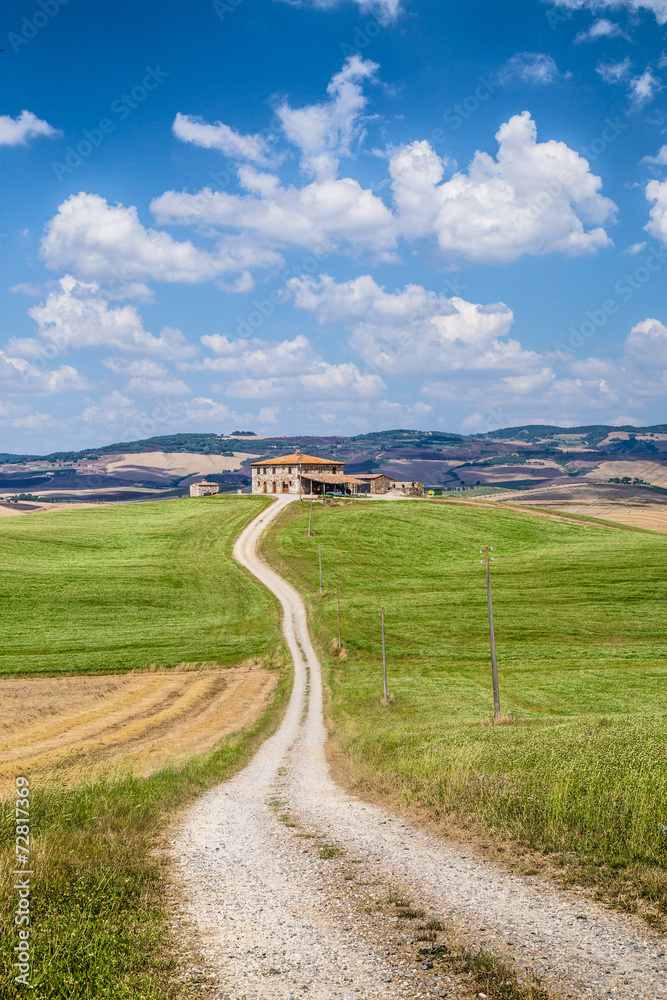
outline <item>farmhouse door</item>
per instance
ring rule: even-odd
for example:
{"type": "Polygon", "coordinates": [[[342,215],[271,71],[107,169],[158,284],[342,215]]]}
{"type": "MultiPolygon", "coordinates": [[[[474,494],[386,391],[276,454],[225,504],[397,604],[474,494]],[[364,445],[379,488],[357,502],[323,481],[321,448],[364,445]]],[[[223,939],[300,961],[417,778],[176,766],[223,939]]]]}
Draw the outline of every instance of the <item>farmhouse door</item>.
{"type": "Polygon", "coordinates": [[[274,493],[274,495],[277,491],[275,482],[273,482],[272,485],[272,493],[274,493]]]}
{"type": "Polygon", "coordinates": [[[285,493],[289,493],[289,483],[287,482],[283,482],[282,487],[282,492],[285,493]]]}

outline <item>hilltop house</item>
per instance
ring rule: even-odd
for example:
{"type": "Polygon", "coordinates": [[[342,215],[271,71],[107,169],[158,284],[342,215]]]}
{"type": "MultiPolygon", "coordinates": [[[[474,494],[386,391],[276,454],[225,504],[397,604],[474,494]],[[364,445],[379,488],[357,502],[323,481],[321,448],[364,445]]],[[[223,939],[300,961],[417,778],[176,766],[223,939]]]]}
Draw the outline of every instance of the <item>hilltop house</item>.
{"type": "Polygon", "coordinates": [[[356,488],[360,481],[354,476],[345,475],[343,471],[344,463],[338,460],[322,458],[303,454],[298,449],[295,453],[252,463],[252,494],[321,494],[338,490],[345,492],[356,492],[356,488]]]}
{"type": "Polygon", "coordinates": [[[411,495],[423,495],[423,485],[419,483],[400,483],[388,476],[381,474],[346,474],[343,469],[344,465],[342,461],[302,454],[298,449],[295,453],[252,463],[252,494],[294,494],[311,496],[340,491],[346,494],[370,493],[381,494],[397,488],[411,495]]]}

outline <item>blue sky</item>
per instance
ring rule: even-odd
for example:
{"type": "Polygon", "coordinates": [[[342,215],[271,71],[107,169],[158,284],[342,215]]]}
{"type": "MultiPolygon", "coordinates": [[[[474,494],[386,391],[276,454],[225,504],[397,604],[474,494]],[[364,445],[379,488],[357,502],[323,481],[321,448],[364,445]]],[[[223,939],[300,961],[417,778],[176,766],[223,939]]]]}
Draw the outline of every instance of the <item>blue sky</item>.
{"type": "Polygon", "coordinates": [[[667,0],[516,0],[511,6],[474,0],[236,0],[85,5],[79,0],[10,0],[4,5],[0,161],[2,165],[0,407],[1,451],[42,452],[180,431],[345,434],[398,426],[470,432],[529,422],[563,423],[664,423],[667,382],[667,117],[667,0]]]}

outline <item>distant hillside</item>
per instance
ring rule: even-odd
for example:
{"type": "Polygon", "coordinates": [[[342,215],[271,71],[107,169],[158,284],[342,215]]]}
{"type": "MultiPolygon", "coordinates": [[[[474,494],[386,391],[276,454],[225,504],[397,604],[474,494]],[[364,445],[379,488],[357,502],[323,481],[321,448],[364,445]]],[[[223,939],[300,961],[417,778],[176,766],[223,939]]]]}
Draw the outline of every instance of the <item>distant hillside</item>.
{"type": "Polygon", "coordinates": [[[636,438],[637,435],[667,434],[667,424],[646,427],[599,425],[564,427],[549,425],[525,425],[469,435],[442,432],[399,429],[375,432],[350,437],[330,436],[259,437],[249,432],[235,432],[233,437],[215,434],[192,433],[157,436],[140,440],[123,442],[77,451],[60,451],[38,456],[0,453],[0,462],[9,464],[41,460],[52,462],[75,462],[87,459],[92,460],[111,454],[127,454],[157,451],[194,453],[208,455],[229,455],[235,450],[244,450],[263,455],[282,450],[289,452],[299,447],[303,450],[324,451],[343,449],[347,452],[360,452],[404,449],[408,447],[434,450],[448,450],[455,445],[472,447],[476,444],[511,440],[548,446],[550,439],[578,436],[584,446],[594,447],[611,434],[621,432],[636,438]]]}
{"type": "MultiPolygon", "coordinates": [[[[61,451],[38,457],[9,455],[0,456],[5,476],[27,476],[69,470],[82,473],[107,472],[99,466],[117,467],[114,457],[157,453],[207,457],[207,475],[232,471],[242,479],[251,462],[295,451],[336,458],[346,463],[349,472],[383,472],[398,480],[416,479],[430,485],[458,489],[476,486],[525,487],[563,480],[600,475],[603,481],[619,475],[662,484],[667,462],[667,425],[643,427],[600,425],[561,427],[550,425],[525,425],[469,435],[407,429],[393,429],[352,436],[302,436],[260,437],[246,431],[229,434],[173,434],[73,451],[61,451]],[[235,464],[223,460],[236,454],[235,464]],[[633,463],[628,469],[618,463],[633,463]]],[[[136,458],[135,484],[145,480],[145,468],[152,463],[136,458]]],[[[183,463],[176,460],[162,462],[162,477],[169,477],[169,469],[183,463]]],[[[175,486],[185,473],[174,473],[168,485],[175,486]]]]}

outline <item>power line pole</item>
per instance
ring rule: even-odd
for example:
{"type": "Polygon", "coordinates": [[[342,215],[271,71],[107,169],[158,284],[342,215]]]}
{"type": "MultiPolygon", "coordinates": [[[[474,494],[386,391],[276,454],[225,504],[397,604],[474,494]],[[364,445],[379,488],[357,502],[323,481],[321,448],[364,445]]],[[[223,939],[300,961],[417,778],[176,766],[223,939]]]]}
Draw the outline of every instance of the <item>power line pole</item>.
{"type": "Polygon", "coordinates": [[[322,579],[322,560],[321,545],[318,545],[319,567],[319,588],[320,596],[323,592],[322,579]]]}
{"type": "Polygon", "coordinates": [[[386,607],[382,605],[379,609],[381,620],[382,642],[383,683],[383,691],[384,701],[387,702],[388,700],[387,677],[386,662],[385,634],[385,619],[386,607]]]}
{"type": "Polygon", "coordinates": [[[340,607],[340,586],[337,586],[336,590],[337,598],[337,608],[338,630],[338,648],[342,649],[341,632],[340,607]]]}
{"type": "Polygon", "coordinates": [[[484,559],[486,575],[488,607],[490,642],[492,669],[493,693],[494,701],[494,719],[500,718],[500,703],[498,679],[495,642],[490,570],[490,563],[493,559],[489,553],[494,550],[485,544],[484,549],[484,559]]]}

